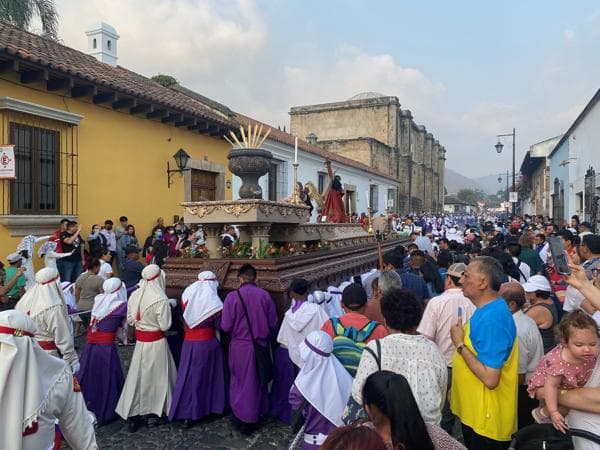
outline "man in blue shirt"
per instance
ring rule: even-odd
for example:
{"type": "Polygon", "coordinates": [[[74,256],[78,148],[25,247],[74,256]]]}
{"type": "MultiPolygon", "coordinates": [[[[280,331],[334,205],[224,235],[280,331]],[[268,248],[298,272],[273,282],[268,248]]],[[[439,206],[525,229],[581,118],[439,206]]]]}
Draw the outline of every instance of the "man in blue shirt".
{"type": "Polygon", "coordinates": [[[139,261],[139,257],[140,249],[135,245],[133,246],[128,246],[125,251],[126,257],[120,277],[128,290],[136,286],[142,277],[142,272],[145,266],[139,261]]]}
{"type": "Polygon", "coordinates": [[[461,420],[463,436],[466,446],[471,450],[485,450],[506,449],[517,426],[518,352],[516,342],[516,327],[509,308],[498,292],[501,286],[502,266],[493,258],[484,256],[477,258],[468,265],[460,281],[463,288],[463,293],[478,308],[463,329],[461,309],[457,310],[457,323],[451,329],[451,339],[456,348],[453,360],[453,376],[450,399],[452,410],[461,420]]]}
{"type": "Polygon", "coordinates": [[[425,300],[429,298],[429,293],[425,281],[419,276],[402,271],[402,264],[403,256],[396,250],[383,254],[383,261],[385,270],[394,270],[399,274],[402,282],[402,287],[411,291],[423,306],[425,300]]]}

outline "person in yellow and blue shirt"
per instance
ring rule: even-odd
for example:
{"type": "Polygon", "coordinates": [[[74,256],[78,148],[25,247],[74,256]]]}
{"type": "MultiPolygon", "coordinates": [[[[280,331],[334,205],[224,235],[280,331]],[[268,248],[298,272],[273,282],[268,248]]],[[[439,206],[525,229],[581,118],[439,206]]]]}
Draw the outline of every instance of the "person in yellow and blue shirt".
{"type": "Polygon", "coordinates": [[[499,295],[503,273],[502,266],[494,258],[483,256],[475,259],[467,267],[461,279],[464,295],[471,300],[477,309],[469,321],[463,326],[461,312],[457,310],[457,323],[451,328],[451,337],[456,349],[453,359],[453,376],[450,401],[453,413],[460,419],[465,443],[469,450],[484,450],[507,449],[510,443],[511,436],[517,428],[518,352],[516,337],[516,328],[510,311],[506,303],[499,295]]]}

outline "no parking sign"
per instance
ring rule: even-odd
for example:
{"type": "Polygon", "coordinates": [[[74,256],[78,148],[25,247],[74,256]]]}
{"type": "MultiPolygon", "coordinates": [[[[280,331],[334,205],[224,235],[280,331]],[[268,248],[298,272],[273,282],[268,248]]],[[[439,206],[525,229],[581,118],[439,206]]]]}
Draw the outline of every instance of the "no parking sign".
{"type": "Polygon", "coordinates": [[[14,145],[2,145],[0,148],[0,179],[15,179],[15,166],[14,149],[14,145]]]}

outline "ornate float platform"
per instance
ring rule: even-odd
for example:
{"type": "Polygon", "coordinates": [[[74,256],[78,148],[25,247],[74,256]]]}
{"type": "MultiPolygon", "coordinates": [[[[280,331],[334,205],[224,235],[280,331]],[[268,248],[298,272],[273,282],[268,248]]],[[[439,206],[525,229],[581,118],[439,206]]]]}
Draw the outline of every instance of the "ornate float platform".
{"type": "MultiPolygon", "coordinates": [[[[366,232],[359,224],[307,223],[308,207],[304,205],[295,205],[258,199],[244,199],[234,201],[182,202],[185,223],[203,225],[209,258],[168,258],[163,268],[167,273],[167,293],[171,296],[179,296],[184,288],[194,282],[199,271],[210,270],[216,274],[222,292],[226,293],[238,287],[237,272],[244,263],[251,263],[258,271],[258,285],[270,292],[276,300],[280,315],[288,305],[286,293],[292,280],[299,277],[307,279],[311,285],[311,290],[324,289],[331,285],[338,285],[377,266],[378,260],[378,248],[374,235],[366,232]],[[223,225],[236,225],[240,233],[239,240],[250,244],[251,254],[248,258],[223,257],[220,238],[223,225]],[[258,249],[275,243],[309,248],[304,252],[272,258],[262,258],[258,249]]],[[[384,239],[381,243],[383,251],[390,250],[402,242],[397,239],[384,239]]]]}
{"type": "MultiPolygon", "coordinates": [[[[198,272],[209,270],[216,274],[223,295],[239,287],[237,276],[240,266],[250,262],[258,271],[257,284],[271,293],[276,301],[279,314],[283,314],[288,304],[286,292],[294,278],[302,277],[310,282],[312,290],[325,289],[331,285],[337,285],[378,266],[378,246],[373,233],[380,231],[385,235],[384,230],[374,230],[370,215],[369,207],[369,233],[358,224],[309,223],[309,207],[301,202],[296,188],[298,163],[296,154],[294,161],[294,189],[289,203],[263,200],[259,179],[268,172],[272,157],[271,153],[260,148],[270,132],[262,133],[262,129],[248,125],[247,133],[241,126],[239,136],[231,132],[230,136],[235,143],[226,138],[234,147],[228,155],[230,171],[241,178],[242,184],[239,190],[240,200],[192,202],[182,203],[185,223],[202,225],[205,237],[206,249],[201,254],[203,258],[167,258],[163,267],[167,274],[167,294],[179,298],[184,288],[196,281],[198,272]],[[239,232],[238,243],[223,250],[220,236],[226,225],[235,225],[239,232]]],[[[385,240],[380,244],[384,250],[399,245],[400,240],[385,240]]]]}

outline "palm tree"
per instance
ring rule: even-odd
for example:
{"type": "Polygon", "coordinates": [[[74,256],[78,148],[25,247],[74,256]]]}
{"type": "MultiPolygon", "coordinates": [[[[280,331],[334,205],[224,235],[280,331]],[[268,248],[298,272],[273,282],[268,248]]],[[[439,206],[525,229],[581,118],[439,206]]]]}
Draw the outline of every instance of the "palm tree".
{"type": "Polygon", "coordinates": [[[41,20],[43,35],[54,40],[58,40],[58,14],[54,4],[54,0],[0,0],[0,20],[3,20],[21,29],[28,29],[34,16],[38,16],[41,20]]]}

